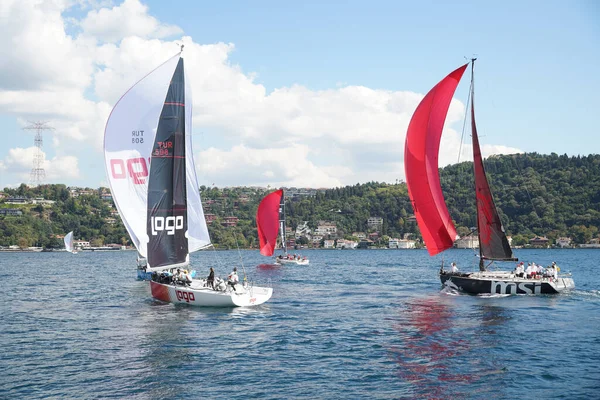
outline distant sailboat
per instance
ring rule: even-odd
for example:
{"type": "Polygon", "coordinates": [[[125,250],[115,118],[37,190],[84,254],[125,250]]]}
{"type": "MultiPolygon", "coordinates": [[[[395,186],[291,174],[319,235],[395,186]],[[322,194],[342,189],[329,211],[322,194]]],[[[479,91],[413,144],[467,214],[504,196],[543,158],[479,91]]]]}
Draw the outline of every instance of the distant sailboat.
{"type": "MultiPolygon", "coordinates": [[[[408,190],[418,224],[429,254],[433,256],[451,247],[457,238],[457,233],[449,213],[442,193],[438,168],[438,156],[442,131],[452,96],[468,64],[465,64],[451,73],[434,87],[423,99],[415,111],[409,125],[406,138],[404,163],[408,190]]],[[[513,254],[497,211],[486,176],[475,123],[473,74],[472,76],[470,97],[471,127],[474,164],[475,194],[479,243],[479,271],[470,273],[446,272],[440,269],[440,279],[443,284],[473,294],[526,294],[557,293],[564,290],[574,288],[573,279],[568,275],[556,277],[551,275],[537,279],[530,279],[518,276],[512,271],[488,271],[488,267],[495,261],[517,261],[513,254]]],[[[474,58],[471,64],[473,73],[474,58]]]]}
{"type": "Polygon", "coordinates": [[[115,106],[107,123],[105,135],[105,158],[113,197],[126,227],[140,255],[147,261],[145,271],[152,274],[150,285],[153,297],[160,300],[202,306],[251,306],[266,302],[272,296],[272,289],[238,284],[234,286],[209,285],[203,280],[181,281],[174,272],[189,268],[189,253],[210,246],[210,239],[202,207],[193,159],[191,137],[192,118],[191,95],[189,80],[185,78],[184,62],[180,52],[150,73],[127,92],[115,106]]]}
{"type": "Polygon", "coordinates": [[[309,265],[309,261],[307,257],[302,257],[288,254],[287,251],[285,233],[285,201],[283,188],[265,196],[259,205],[257,210],[256,219],[261,255],[269,257],[273,255],[276,245],[278,235],[281,235],[281,245],[284,253],[276,257],[275,263],[283,265],[284,264],[309,265]]]}
{"type": "Polygon", "coordinates": [[[73,254],[77,254],[77,252],[74,246],[73,239],[73,231],[70,231],[64,238],[64,242],[66,251],[71,253],[73,254]]]}

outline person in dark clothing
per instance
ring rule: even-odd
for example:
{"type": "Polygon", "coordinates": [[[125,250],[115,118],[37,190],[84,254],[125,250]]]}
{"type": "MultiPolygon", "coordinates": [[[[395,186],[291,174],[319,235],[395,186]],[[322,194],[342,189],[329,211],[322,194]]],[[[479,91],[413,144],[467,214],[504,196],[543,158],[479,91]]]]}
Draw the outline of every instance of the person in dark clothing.
{"type": "Polygon", "coordinates": [[[207,279],[207,286],[210,285],[210,287],[214,290],[215,290],[214,283],[215,275],[214,270],[211,266],[210,270],[209,275],[207,279]]]}

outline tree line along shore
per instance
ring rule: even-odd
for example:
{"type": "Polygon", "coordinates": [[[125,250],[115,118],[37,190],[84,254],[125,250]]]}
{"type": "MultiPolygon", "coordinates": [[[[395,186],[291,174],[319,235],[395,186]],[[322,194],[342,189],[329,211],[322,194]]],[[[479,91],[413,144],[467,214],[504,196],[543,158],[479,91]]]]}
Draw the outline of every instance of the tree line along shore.
{"type": "MultiPolygon", "coordinates": [[[[548,246],[556,245],[560,239],[569,238],[571,245],[585,244],[599,239],[600,215],[600,155],[576,156],[527,153],[487,157],[485,161],[486,170],[503,225],[514,246],[527,246],[534,237],[545,237],[548,246]]],[[[292,243],[307,247],[319,247],[328,239],[360,240],[364,234],[374,246],[384,246],[390,238],[409,238],[419,244],[421,238],[405,183],[400,181],[393,183],[371,182],[330,189],[286,188],[286,221],[292,243]],[[322,224],[335,227],[327,232],[317,232],[322,224]]],[[[76,239],[88,242],[93,248],[109,245],[131,246],[129,237],[116,209],[109,188],[84,188],[53,184],[32,187],[22,184],[14,188],[5,188],[0,194],[0,246],[7,247],[58,249],[64,246],[62,239],[67,232],[73,231],[76,239]]],[[[264,195],[278,188],[262,187],[231,187],[225,188],[200,186],[201,196],[212,242],[218,248],[258,248],[255,214],[258,204],[264,195]]],[[[440,169],[441,184],[450,213],[461,236],[469,235],[476,224],[476,212],[473,191],[472,162],[463,162],[440,169]]]]}

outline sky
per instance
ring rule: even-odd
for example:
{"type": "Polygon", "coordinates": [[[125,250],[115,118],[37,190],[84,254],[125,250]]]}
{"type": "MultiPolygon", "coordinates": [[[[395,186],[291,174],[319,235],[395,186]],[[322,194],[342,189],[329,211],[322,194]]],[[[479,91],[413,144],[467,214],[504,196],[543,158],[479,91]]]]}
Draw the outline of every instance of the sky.
{"type": "MultiPolygon", "coordinates": [[[[527,152],[585,155],[600,153],[600,132],[597,121],[600,110],[600,2],[592,0],[556,1],[377,1],[217,1],[1,0],[0,5],[0,153],[0,189],[29,183],[35,153],[34,130],[23,129],[38,121],[54,128],[43,132],[45,182],[87,187],[108,186],[103,153],[104,126],[112,108],[119,97],[142,77],[176,53],[183,42],[186,69],[194,91],[193,143],[199,185],[326,188],[376,181],[393,183],[404,179],[404,142],[409,119],[421,99],[439,80],[474,56],[477,123],[484,156],[527,152]]],[[[445,126],[440,153],[440,166],[471,159],[469,137],[461,148],[461,136],[470,78],[465,75],[453,99],[445,126]]]]}

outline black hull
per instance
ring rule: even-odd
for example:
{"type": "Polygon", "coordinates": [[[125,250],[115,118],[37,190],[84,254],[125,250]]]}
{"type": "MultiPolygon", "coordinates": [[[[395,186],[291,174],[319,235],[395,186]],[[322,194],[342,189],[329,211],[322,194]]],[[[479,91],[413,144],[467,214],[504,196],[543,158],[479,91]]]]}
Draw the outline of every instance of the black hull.
{"type": "Polygon", "coordinates": [[[556,294],[561,292],[557,285],[550,282],[531,279],[525,279],[519,278],[515,279],[507,278],[487,278],[471,277],[470,274],[462,274],[442,273],[440,276],[441,283],[464,292],[471,294],[556,294]]]}

